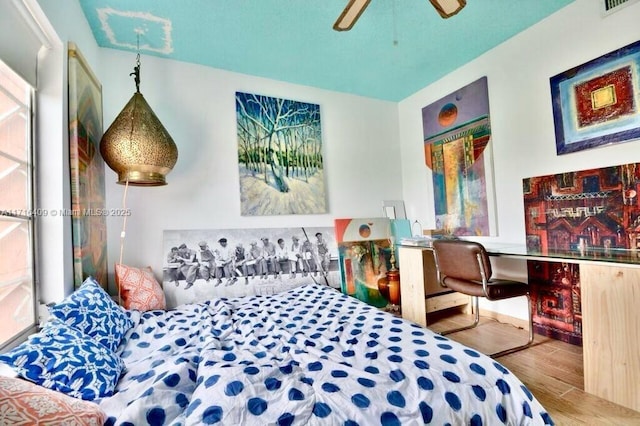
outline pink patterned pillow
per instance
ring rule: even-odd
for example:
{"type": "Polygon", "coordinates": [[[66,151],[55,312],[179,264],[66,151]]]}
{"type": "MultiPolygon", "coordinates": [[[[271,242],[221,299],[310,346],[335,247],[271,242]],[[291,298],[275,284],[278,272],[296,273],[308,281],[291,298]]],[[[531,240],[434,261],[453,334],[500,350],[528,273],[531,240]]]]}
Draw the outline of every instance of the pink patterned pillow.
{"type": "Polygon", "coordinates": [[[150,267],[140,269],[120,264],[115,264],[115,271],[116,283],[120,289],[122,300],[122,305],[127,309],[145,311],[159,309],[166,310],[166,299],[162,288],[154,276],[150,267]]]}
{"type": "Polygon", "coordinates": [[[22,379],[0,376],[0,424],[47,425],[60,424],[81,426],[86,425],[99,426],[103,424],[106,419],[106,415],[97,404],[68,396],[58,392],[47,389],[22,379]]]}

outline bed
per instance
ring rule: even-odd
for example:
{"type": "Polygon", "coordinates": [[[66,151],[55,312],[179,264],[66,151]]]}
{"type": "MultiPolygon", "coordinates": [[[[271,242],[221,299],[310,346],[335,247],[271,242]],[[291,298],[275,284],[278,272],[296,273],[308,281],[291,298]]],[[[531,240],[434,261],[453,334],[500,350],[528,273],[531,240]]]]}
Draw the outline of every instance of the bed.
{"type": "Polygon", "coordinates": [[[166,311],[122,311],[127,319],[112,322],[122,333],[120,341],[110,339],[114,354],[123,364],[113,388],[93,399],[105,413],[107,425],[196,425],[209,424],[232,425],[410,425],[420,424],[481,425],[535,425],[554,424],[548,413],[519,379],[498,362],[472,349],[322,285],[308,284],[272,296],[250,296],[238,298],[216,298],[200,303],[191,303],[166,311]]]}

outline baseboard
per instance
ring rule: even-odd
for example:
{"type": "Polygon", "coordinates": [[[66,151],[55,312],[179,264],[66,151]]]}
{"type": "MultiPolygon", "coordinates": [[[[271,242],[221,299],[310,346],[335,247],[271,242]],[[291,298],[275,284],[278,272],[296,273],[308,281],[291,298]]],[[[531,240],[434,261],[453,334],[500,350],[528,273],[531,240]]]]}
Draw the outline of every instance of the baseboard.
{"type": "Polygon", "coordinates": [[[497,312],[492,311],[480,308],[480,316],[483,317],[490,318],[502,323],[510,324],[518,328],[521,328],[525,330],[529,330],[529,321],[526,319],[522,319],[514,317],[497,312]]]}

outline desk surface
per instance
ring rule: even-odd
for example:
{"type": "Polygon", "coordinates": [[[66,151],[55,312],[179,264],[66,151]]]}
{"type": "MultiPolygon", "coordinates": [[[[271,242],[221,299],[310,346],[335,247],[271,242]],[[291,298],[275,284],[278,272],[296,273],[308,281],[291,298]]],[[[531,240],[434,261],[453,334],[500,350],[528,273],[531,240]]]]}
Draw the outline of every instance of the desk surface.
{"type": "Polygon", "coordinates": [[[555,259],[566,262],[577,263],[607,263],[624,264],[635,267],[640,267],[640,251],[636,250],[618,249],[610,249],[606,251],[600,248],[596,248],[588,249],[583,252],[568,250],[557,250],[535,251],[528,249],[525,245],[492,243],[483,244],[490,255],[533,260],[540,260],[549,261],[555,259]]]}
{"type": "MultiPolygon", "coordinates": [[[[598,263],[596,264],[608,263],[619,264],[627,266],[640,268],[640,250],[616,249],[611,249],[606,251],[601,248],[589,248],[583,253],[578,251],[566,250],[556,250],[538,251],[528,250],[524,244],[502,243],[483,243],[483,244],[490,256],[497,256],[511,258],[516,258],[530,260],[553,261],[576,263],[598,263]]],[[[417,247],[408,245],[402,247],[417,247]]],[[[429,249],[431,247],[421,247],[429,249]]]]}

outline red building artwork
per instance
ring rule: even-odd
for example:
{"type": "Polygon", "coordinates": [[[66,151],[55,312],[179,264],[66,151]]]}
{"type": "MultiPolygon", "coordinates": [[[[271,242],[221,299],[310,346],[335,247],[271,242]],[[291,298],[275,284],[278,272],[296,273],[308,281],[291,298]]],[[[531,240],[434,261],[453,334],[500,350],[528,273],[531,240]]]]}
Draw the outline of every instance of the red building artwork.
{"type": "Polygon", "coordinates": [[[539,334],[577,345],[582,345],[582,322],[579,265],[570,263],[556,262],[528,261],[528,275],[531,288],[531,307],[533,315],[534,331],[539,334]]]}
{"type": "Polygon", "coordinates": [[[523,184],[527,245],[530,250],[544,252],[548,250],[569,251],[583,254],[587,252],[595,256],[615,256],[616,249],[637,249],[640,243],[640,205],[638,199],[640,188],[640,163],[621,165],[524,179],[523,184]]]}
{"type": "MultiPolygon", "coordinates": [[[[574,257],[585,255],[594,258],[614,259],[628,250],[638,250],[640,243],[640,204],[638,196],[640,189],[640,162],[622,165],[523,179],[523,185],[527,249],[531,252],[564,252],[574,257]]],[[[534,318],[534,328],[537,333],[575,344],[581,345],[582,333],[579,265],[570,263],[529,261],[528,266],[529,281],[532,287],[532,307],[534,318]]]]}

